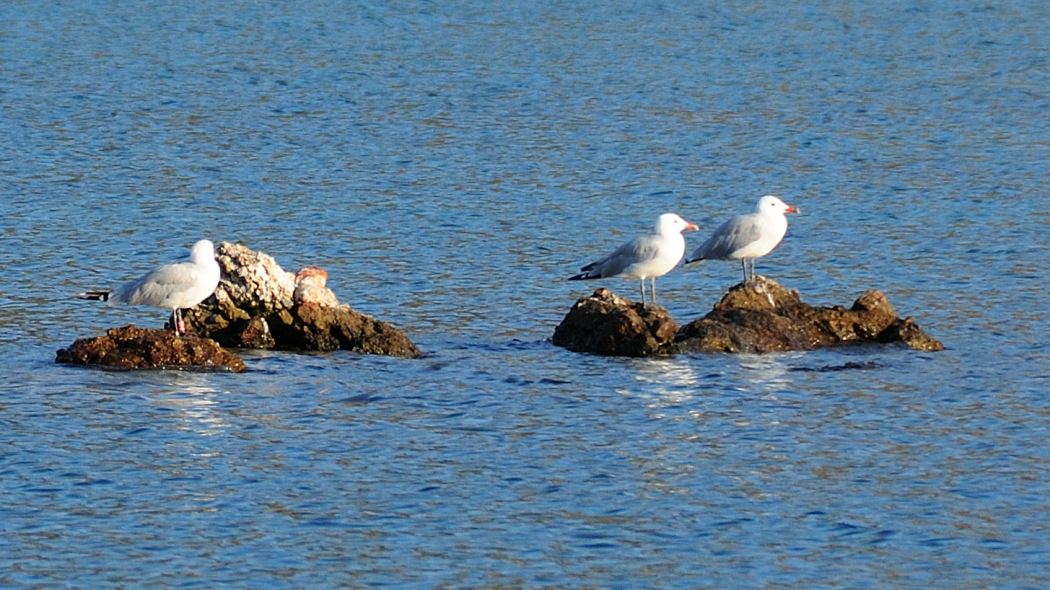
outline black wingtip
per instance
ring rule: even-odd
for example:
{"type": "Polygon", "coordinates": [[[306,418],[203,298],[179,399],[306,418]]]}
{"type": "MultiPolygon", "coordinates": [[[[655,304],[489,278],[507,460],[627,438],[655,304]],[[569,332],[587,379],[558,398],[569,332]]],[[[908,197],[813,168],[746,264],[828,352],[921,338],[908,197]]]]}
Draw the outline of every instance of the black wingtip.
{"type": "Polygon", "coordinates": [[[85,300],[108,301],[110,291],[87,291],[89,292],[79,293],[75,295],[76,298],[85,300]]]}

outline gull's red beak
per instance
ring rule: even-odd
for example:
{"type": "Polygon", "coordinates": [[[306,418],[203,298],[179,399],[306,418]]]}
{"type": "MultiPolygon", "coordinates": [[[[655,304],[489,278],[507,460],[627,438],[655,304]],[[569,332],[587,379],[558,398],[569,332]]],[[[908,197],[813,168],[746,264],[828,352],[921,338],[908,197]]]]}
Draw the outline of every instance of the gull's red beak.
{"type": "Polygon", "coordinates": [[[699,230],[699,227],[695,224],[687,222],[687,223],[684,229],[689,230],[699,230]]]}
{"type": "Polygon", "coordinates": [[[797,207],[789,205],[788,204],[787,210],[786,208],[785,212],[796,213],[800,213],[800,211],[797,207]]]}

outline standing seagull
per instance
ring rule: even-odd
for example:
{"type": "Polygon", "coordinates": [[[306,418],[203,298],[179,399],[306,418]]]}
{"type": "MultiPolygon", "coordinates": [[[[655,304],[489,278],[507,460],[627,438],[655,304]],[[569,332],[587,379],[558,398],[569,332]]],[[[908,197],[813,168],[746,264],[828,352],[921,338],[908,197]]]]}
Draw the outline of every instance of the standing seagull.
{"type": "Polygon", "coordinates": [[[680,232],[687,229],[697,230],[697,226],[672,213],[664,213],[658,219],[654,233],[636,238],[624,244],[608,256],[581,268],[582,273],[569,278],[571,280],[618,277],[641,280],[641,293],[643,306],[645,302],[645,279],[650,278],[652,286],[651,293],[652,303],[656,303],[655,279],[669,272],[681,261],[685,251],[685,241],[680,232]]]}
{"type": "Polygon", "coordinates": [[[139,279],[122,285],[110,291],[91,291],[78,294],[77,298],[117,303],[140,304],[162,309],[172,309],[173,323],[177,334],[185,332],[185,326],[178,310],[195,306],[211,295],[217,288],[220,278],[220,268],[216,260],[212,242],[200,239],[191,249],[191,261],[167,264],[158,267],[139,279]]]}
{"type": "Polygon", "coordinates": [[[755,259],[767,255],[781,242],[787,230],[788,222],[785,213],[798,211],[795,207],[788,205],[775,196],[767,195],[760,199],[753,213],[734,216],[718,228],[706,242],[695,250],[685,262],[689,265],[710,259],[727,260],[741,260],[744,274],[744,281],[748,282],[747,260],[751,260],[751,279],[755,278],[755,259]]]}

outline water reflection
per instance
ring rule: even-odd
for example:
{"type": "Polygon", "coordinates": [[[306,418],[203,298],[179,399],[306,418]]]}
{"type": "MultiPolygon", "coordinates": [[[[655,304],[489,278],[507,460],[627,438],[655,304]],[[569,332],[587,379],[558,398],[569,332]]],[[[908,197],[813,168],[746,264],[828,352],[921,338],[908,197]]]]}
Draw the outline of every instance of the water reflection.
{"type": "Polygon", "coordinates": [[[776,401],[785,393],[797,390],[799,373],[791,369],[797,366],[805,353],[788,354],[683,356],[671,358],[632,361],[633,379],[639,387],[621,387],[621,393],[649,399],[654,407],[680,405],[703,394],[704,388],[719,389],[728,384],[738,391],[748,393],[747,398],[757,397],[776,401]]]}
{"type": "Polygon", "coordinates": [[[170,391],[159,392],[154,400],[157,407],[174,412],[183,429],[195,432],[203,436],[212,436],[224,433],[230,428],[230,423],[223,414],[218,411],[219,401],[218,396],[220,392],[209,381],[210,375],[187,373],[177,373],[170,391]]]}
{"type": "Polygon", "coordinates": [[[739,366],[743,369],[742,378],[743,382],[748,384],[750,390],[761,396],[777,400],[777,393],[793,389],[793,380],[796,373],[791,372],[791,368],[796,365],[803,353],[783,354],[743,355],[739,366]]]}
{"type": "Polygon", "coordinates": [[[645,399],[651,409],[655,409],[681,405],[688,402],[698,395],[701,381],[695,365],[684,359],[670,358],[666,359],[647,359],[635,362],[633,376],[638,387],[629,386],[620,388],[620,393],[645,399]]]}

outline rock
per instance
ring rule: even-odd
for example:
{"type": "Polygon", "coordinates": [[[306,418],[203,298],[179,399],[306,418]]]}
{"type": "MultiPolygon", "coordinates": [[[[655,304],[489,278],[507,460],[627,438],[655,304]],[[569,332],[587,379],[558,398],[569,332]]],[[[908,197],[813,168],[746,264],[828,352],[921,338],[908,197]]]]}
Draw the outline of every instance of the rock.
{"type": "Polygon", "coordinates": [[[793,367],[789,369],[790,371],[805,372],[834,372],[856,370],[870,370],[884,368],[884,366],[874,361],[868,361],[863,363],[851,361],[841,365],[826,365],[820,368],[798,367],[793,367]]]}
{"type": "Polygon", "coordinates": [[[903,342],[913,349],[930,352],[943,350],[943,344],[926,333],[914,322],[912,318],[908,317],[903,320],[897,320],[876,337],[879,342],[903,342]]]}
{"type": "Polygon", "coordinates": [[[856,300],[849,310],[842,307],[814,307],[801,301],[797,291],[789,290],[769,279],[759,277],[745,284],[738,284],[704,317],[682,327],[673,348],[681,352],[765,352],[801,350],[863,342],[903,342],[915,349],[931,351],[944,349],[942,344],[926,334],[911,320],[900,320],[882,291],[869,290],[856,300]]]}
{"type": "Polygon", "coordinates": [[[618,296],[600,287],[591,296],[578,300],[555,331],[552,341],[555,345],[577,352],[585,352],[610,356],[629,356],[640,357],[663,353],[668,345],[673,342],[677,329],[675,322],[661,306],[639,304],[618,296]]]}
{"type": "Polygon", "coordinates": [[[318,267],[305,267],[296,274],[295,280],[296,286],[292,297],[293,303],[316,303],[322,306],[336,307],[340,305],[338,300],[332,291],[326,287],[327,272],[318,267]]]}
{"type": "Polygon", "coordinates": [[[355,352],[413,358],[420,356],[420,351],[405,335],[390,325],[354,310],[348,305],[340,304],[336,296],[326,285],[327,272],[317,267],[306,267],[295,274],[283,270],[272,257],[238,244],[223,242],[217,247],[217,259],[222,270],[222,277],[215,293],[196,308],[183,314],[188,328],[196,333],[210,337],[227,347],[309,351],[351,350],[355,352]]]}
{"type": "Polygon", "coordinates": [[[239,372],[245,371],[245,365],[242,359],[222,349],[215,341],[193,335],[178,336],[171,329],[143,329],[130,325],[125,327],[109,329],[105,336],[77,340],[67,349],[58,349],[56,362],[61,363],[99,366],[122,369],[186,369],[239,372]]]}
{"type": "Polygon", "coordinates": [[[390,325],[354,311],[347,306],[333,307],[311,302],[294,305],[289,312],[270,317],[268,321],[273,337],[284,349],[326,351],[342,349],[365,354],[375,354],[411,358],[420,357],[420,351],[405,336],[390,325]]]}
{"type": "Polygon", "coordinates": [[[882,291],[870,290],[857,299],[849,310],[842,307],[815,307],[801,301],[797,291],[787,289],[769,279],[759,277],[747,283],[734,286],[708,314],[676,330],[674,321],[662,307],[637,304],[602,289],[576,303],[555,331],[552,343],[577,352],[624,356],[643,356],[701,352],[767,352],[799,350],[866,342],[902,342],[914,349],[928,351],[942,350],[944,345],[925,333],[910,319],[900,319],[882,291]]]}

